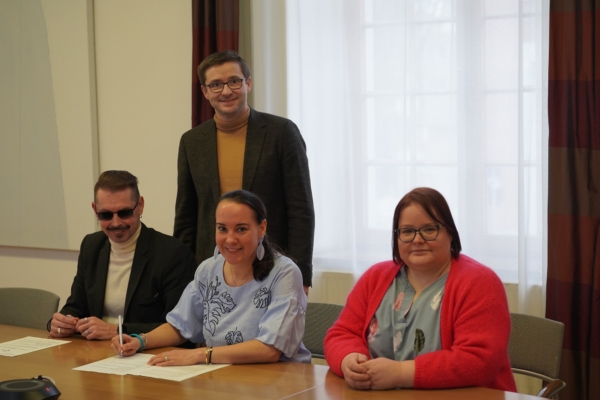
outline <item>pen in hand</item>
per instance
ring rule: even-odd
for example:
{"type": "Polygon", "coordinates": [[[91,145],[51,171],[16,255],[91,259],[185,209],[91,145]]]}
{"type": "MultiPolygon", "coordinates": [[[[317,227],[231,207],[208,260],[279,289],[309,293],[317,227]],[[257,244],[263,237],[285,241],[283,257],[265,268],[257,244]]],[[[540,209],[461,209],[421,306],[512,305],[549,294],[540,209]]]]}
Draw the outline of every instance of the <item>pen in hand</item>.
{"type": "Polygon", "coordinates": [[[120,357],[123,357],[123,353],[122,348],[123,344],[123,340],[122,321],[122,317],[120,314],[118,317],[118,330],[120,346],[121,346],[120,353],[120,357]]]}

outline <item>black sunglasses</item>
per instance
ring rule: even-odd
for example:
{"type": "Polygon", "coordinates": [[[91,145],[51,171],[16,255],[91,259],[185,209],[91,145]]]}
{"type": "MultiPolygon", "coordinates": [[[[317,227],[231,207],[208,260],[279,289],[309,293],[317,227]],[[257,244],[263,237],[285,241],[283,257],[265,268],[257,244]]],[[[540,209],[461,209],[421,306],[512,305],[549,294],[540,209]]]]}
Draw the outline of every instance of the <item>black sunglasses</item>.
{"type": "Polygon", "coordinates": [[[96,212],[98,219],[98,220],[105,221],[109,221],[113,219],[114,214],[117,214],[120,219],[124,219],[129,218],[133,216],[133,213],[139,202],[139,197],[135,205],[132,209],[123,209],[116,212],[107,211],[97,212],[96,212]]]}

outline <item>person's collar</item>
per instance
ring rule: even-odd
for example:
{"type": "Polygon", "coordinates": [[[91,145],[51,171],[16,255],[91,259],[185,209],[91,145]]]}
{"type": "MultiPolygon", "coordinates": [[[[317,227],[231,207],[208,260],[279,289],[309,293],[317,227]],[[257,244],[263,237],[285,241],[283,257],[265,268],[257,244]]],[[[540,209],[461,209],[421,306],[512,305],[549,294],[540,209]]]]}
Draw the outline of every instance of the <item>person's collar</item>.
{"type": "Polygon", "coordinates": [[[109,239],[111,246],[111,250],[117,254],[127,254],[135,251],[137,241],[139,237],[141,230],[142,225],[141,222],[136,232],[126,242],[120,243],[113,242],[109,237],[109,239]]]}
{"type": "Polygon", "coordinates": [[[226,121],[220,120],[216,114],[214,115],[214,119],[216,126],[218,130],[226,133],[230,132],[234,132],[240,129],[245,126],[247,126],[250,114],[250,107],[247,105],[247,109],[237,117],[230,121],[226,121]]]}

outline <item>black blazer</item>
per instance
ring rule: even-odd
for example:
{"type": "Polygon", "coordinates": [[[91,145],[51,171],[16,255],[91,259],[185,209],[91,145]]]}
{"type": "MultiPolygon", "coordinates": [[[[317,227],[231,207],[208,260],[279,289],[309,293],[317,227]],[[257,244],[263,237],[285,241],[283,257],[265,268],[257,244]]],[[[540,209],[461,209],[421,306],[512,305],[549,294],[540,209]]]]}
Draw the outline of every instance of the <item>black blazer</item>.
{"type": "MultiPolygon", "coordinates": [[[[124,332],[133,333],[149,332],[166,321],[166,314],[174,308],[187,284],[192,280],[197,266],[191,250],[178,240],[149,228],[142,224],[141,231],[137,241],[131,272],[127,289],[123,321],[124,332]]],[[[73,282],[70,295],[60,312],[65,315],[69,314],[80,318],[92,316],[102,318],[104,306],[105,288],[110,257],[110,242],[104,232],[96,232],[85,237],[81,245],[76,275],[73,282]]]]}
{"type": "MultiPolygon", "coordinates": [[[[305,143],[296,125],[290,120],[251,109],[248,124],[243,168],[242,189],[250,191],[259,196],[267,208],[267,231],[270,239],[278,245],[291,258],[296,262],[302,273],[304,285],[312,285],[312,262],[315,220],[308,162],[305,143]]],[[[216,126],[212,119],[183,134],[180,141],[178,160],[178,184],[174,230],[174,235],[191,248],[199,263],[213,255],[215,244],[215,211],[220,195],[220,186],[217,155],[216,126]]]]}

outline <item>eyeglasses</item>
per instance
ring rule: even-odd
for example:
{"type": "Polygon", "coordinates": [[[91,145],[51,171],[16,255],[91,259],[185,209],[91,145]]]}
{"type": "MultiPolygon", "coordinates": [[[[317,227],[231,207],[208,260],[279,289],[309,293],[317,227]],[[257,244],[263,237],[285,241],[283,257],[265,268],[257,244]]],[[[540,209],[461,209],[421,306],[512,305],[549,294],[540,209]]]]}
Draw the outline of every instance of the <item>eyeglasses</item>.
{"type": "Polygon", "coordinates": [[[426,226],[419,229],[405,228],[394,229],[395,236],[401,241],[405,243],[410,243],[415,239],[417,232],[426,241],[432,241],[436,239],[439,233],[440,228],[444,227],[444,225],[437,225],[433,226],[426,226]]]}
{"type": "Polygon", "coordinates": [[[230,80],[226,82],[213,82],[209,84],[204,86],[209,88],[211,92],[216,93],[220,93],[223,91],[225,83],[231,90],[239,89],[243,86],[242,85],[246,78],[236,78],[230,80]]]}
{"type": "Polygon", "coordinates": [[[120,219],[125,219],[133,217],[133,213],[137,206],[139,202],[139,197],[135,205],[132,209],[123,209],[116,212],[107,211],[97,212],[96,213],[99,221],[109,221],[113,219],[114,214],[117,214],[120,219]]]}

